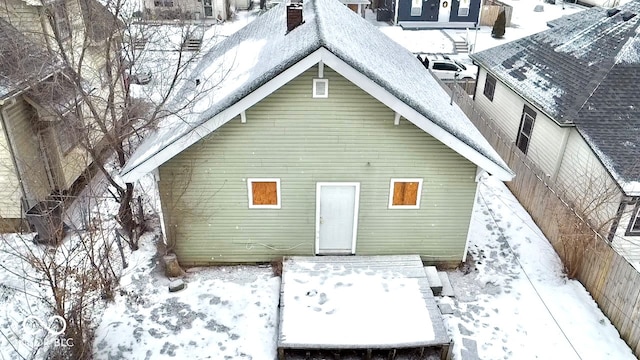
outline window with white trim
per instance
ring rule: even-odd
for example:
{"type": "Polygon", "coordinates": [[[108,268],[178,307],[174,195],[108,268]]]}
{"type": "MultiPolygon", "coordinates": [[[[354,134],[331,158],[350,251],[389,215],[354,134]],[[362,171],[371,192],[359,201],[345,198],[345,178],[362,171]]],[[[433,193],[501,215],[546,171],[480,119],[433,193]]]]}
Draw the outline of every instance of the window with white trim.
{"type": "Polygon", "coordinates": [[[313,79],[313,98],[328,98],[328,79],[313,79]]]}
{"type": "Polygon", "coordinates": [[[470,0],[460,0],[459,5],[458,12],[458,16],[463,17],[469,16],[470,0]]]}
{"type": "Polygon", "coordinates": [[[495,92],[496,84],[496,78],[491,75],[487,73],[486,76],[484,88],[483,92],[484,96],[488,98],[491,101],[493,101],[495,92]]]}
{"type": "Polygon", "coordinates": [[[281,204],[280,179],[276,178],[251,178],[247,180],[248,193],[249,209],[281,209],[281,204]]]}
{"type": "Polygon", "coordinates": [[[390,183],[389,200],[388,209],[420,209],[420,203],[423,179],[419,178],[397,178],[395,179],[391,179],[390,183]]]}
{"type": "Polygon", "coordinates": [[[636,205],[635,209],[629,224],[626,235],[631,236],[640,236],[640,206],[636,205]]]}
{"type": "Polygon", "coordinates": [[[537,113],[532,109],[526,105],[524,105],[520,124],[516,140],[516,144],[519,149],[525,154],[527,154],[529,145],[531,140],[532,132],[534,125],[537,113]]]}

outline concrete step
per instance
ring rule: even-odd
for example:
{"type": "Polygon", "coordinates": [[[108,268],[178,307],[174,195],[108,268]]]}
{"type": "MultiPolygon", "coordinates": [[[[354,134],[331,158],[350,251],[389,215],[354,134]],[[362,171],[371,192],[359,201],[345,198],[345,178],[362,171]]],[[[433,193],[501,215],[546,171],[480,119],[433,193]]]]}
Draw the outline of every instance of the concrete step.
{"type": "Polygon", "coordinates": [[[442,283],[438,274],[438,272],[435,266],[426,266],[424,268],[426,275],[427,280],[429,283],[430,287],[435,295],[440,295],[441,291],[442,291],[443,287],[442,283]]]}
{"type": "Polygon", "coordinates": [[[187,39],[183,45],[183,50],[190,51],[198,51],[201,47],[202,43],[202,39],[198,39],[190,38],[192,39],[187,39]]]}
{"type": "Polygon", "coordinates": [[[441,281],[442,285],[442,290],[440,295],[443,296],[455,297],[455,293],[454,292],[450,281],[447,273],[445,272],[438,272],[438,275],[441,281]]]}
{"type": "Polygon", "coordinates": [[[454,46],[456,53],[468,53],[468,44],[465,42],[467,41],[454,41],[454,46]]]}

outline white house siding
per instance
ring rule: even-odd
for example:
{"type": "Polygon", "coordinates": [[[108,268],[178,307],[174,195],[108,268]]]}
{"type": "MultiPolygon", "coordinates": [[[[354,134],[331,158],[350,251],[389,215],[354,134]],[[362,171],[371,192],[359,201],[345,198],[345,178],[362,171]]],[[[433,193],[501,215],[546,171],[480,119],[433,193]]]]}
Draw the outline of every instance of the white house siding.
{"type": "MultiPolygon", "coordinates": [[[[194,19],[197,12],[200,19],[204,18],[205,14],[203,5],[203,1],[193,0],[173,0],[173,7],[155,6],[154,0],[144,0],[144,7],[149,10],[156,13],[163,11],[170,11],[179,10],[183,13],[189,12],[194,19]]],[[[211,0],[213,9],[211,18],[215,18],[226,19],[226,10],[224,5],[226,0],[211,0]]]]}
{"type": "Polygon", "coordinates": [[[560,126],[512,90],[497,80],[493,101],[489,100],[483,93],[486,76],[486,70],[481,68],[476,89],[475,102],[506,134],[509,142],[515,142],[518,134],[523,108],[525,104],[537,113],[532,133],[531,141],[528,148],[527,156],[539,166],[549,177],[554,177],[561,158],[565,139],[570,129],[560,126]]]}
{"type": "Polygon", "coordinates": [[[9,218],[13,219],[21,217],[20,206],[20,199],[22,195],[11,154],[5,133],[5,131],[0,121],[0,218],[5,219],[9,218]]]}
{"type": "Polygon", "coordinates": [[[64,188],[67,189],[71,186],[91,163],[90,155],[81,147],[77,146],[62,157],[61,164],[64,177],[64,188]]]}
{"type": "Polygon", "coordinates": [[[619,224],[616,230],[614,238],[611,240],[613,248],[620,254],[626,258],[634,267],[640,271],[640,236],[629,236],[625,234],[634,213],[635,205],[631,204],[624,207],[619,224]]]}
{"type": "Polygon", "coordinates": [[[51,191],[51,186],[47,175],[45,163],[41,153],[40,144],[33,122],[37,116],[35,110],[28,105],[20,96],[15,105],[6,107],[4,111],[5,121],[17,162],[24,186],[27,193],[27,199],[31,205],[45,198],[51,191]]]}
{"type": "Polygon", "coordinates": [[[394,112],[325,66],[324,77],[329,79],[329,99],[311,99],[312,79],[318,75],[315,67],[275,92],[247,111],[245,125],[237,117],[161,166],[159,188],[169,241],[176,241],[175,250],[182,263],[269,261],[282,255],[314,255],[316,211],[316,182],[360,182],[360,205],[356,255],[419,254],[426,260],[459,262],[463,257],[476,187],[475,174],[478,167],[404,119],[394,126],[394,112]],[[246,178],[280,178],[282,202],[281,209],[248,209],[246,178]],[[422,178],[423,184],[420,209],[388,209],[390,178],[422,178]]]}
{"type": "MultiPolygon", "coordinates": [[[[556,182],[565,191],[568,198],[573,200],[578,210],[582,212],[587,212],[587,216],[600,223],[608,223],[615,217],[621,200],[622,194],[610,175],[577,130],[573,128],[570,133],[556,182]],[[592,212],[597,209],[597,217],[592,212]]],[[[609,229],[604,228],[605,233],[609,229]]]]}
{"type": "Polygon", "coordinates": [[[3,0],[0,9],[0,17],[9,23],[23,34],[28,37],[33,41],[37,42],[44,45],[44,40],[42,36],[42,20],[39,15],[37,7],[28,5],[24,0],[3,0]]]}

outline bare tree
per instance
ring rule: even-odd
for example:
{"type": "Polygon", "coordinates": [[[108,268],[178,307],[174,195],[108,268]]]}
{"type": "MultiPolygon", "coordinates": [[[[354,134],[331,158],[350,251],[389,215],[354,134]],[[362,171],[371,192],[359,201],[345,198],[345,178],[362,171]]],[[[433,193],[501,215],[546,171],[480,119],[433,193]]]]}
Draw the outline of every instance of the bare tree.
{"type": "MultiPolygon", "coordinates": [[[[168,114],[176,115],[188,107],[190,102],[168,103],[181,86],[187,72],[200,57],[204,26],[186,21],[162,25],[141,22],[133,16],[132,0],[110,0],[105,7],[94,0],[69,0],[60,2],[41,2],[50,23],[49,31],[45,28],[42,35],[56,66],[55,74],[44,81],[35,78],[30,91],[42,107],[42,112],[63,126],[67,135],[77,140],[76,146],[84,150],[97,168],[107,179],[120,206],[117,218],[132,249],[137,249],[137,239],[144,230],[144,222],[135,215],[142,212],[135,197],[134,184],[118,182],[117,173],[125,164],[140,139],[168,114]]],[[[65,174],[57,174],[60,179],[65,174]]],[[[63,183],[59,188],[66,189],[63,183]]]]}
{"type": "MultiPolygon", "coordinates": [[[[45,335],[25,345],[18,334],[6,334],[0,328],[0,338],[8,339],[19,350],[26,346],[27,351],[18,353],[23,357],[90,359],[93,330],[88,317],[97,302],[111,299],[126,263],[125,252],[119,244],[116,232],[121,233],[132,251],[138,249],[138,240],[145,228],[143,203],[136,193],[135,184],[122,183],[117,176],[141,139],[169,114],[178,119],[196,98],[172,102],[172,98],[185,81],[185,77],[201,55],[204,26],[187,21],[164,24],[138,22],[131,0],[112,0],[103,5],[93,0],[63,0],[51,2],[42,0],[40,5],[46,20],[41,29],[26,28],[17,20],[19,15],[6,3],[0,14],[0,31],[6,23],[21,32],[6,35],[0,54],[8,65],[17,86],[29,102],[44,159],[42,166],[19,153],[15,154],[19,172],[29,175],[18,186],[27,186],[35,173],[43,176],[33,181],[33,188],[43,192],[41,182],[49,182],[54,190],[50,194],[24,189],[15,192],[33,196],[38,200],[51,197],[74,198],[69,192],[69,183],[79,173],[67,169],[86,168],[89,163],[107,180],[106,194],[118,203],[115,217],[109,218],[110,210],[98,206],[105,199],[103,192],[84,194],[93,200],[82,213],[81,222],[70,222],[71,230],[63,240],[62,223],[50,223],[54,240],[52,245],[34,245],[31,236],[20,236],[13,241],[2,241],[1,253],[21,260],[23,270],[1,265],[2,272],[13,272],[27,285],[22,289],[10,289],[45,305],[52,313],[63,318],[66,328],[62,338],[71,339],[74,346],[68,348],[52,347],[45,335]]],[[[209,82],[203,93],[217,85],[209,82]]],[[[89,179],[93,173],[84,172],[89,179]]]]}

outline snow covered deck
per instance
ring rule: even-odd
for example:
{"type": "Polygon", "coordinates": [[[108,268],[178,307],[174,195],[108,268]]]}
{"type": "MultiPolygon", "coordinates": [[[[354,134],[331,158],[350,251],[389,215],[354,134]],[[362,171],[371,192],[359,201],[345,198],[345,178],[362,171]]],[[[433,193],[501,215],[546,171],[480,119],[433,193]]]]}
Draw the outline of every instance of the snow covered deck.
{"type": "Polygon", "coordinates": [[[448,347],[450,342],[419,256],[351,256],[293,257],[284,259],[281,288],[279,340],[278,345],[280,358],[285,358],[285,350],[350,349],[374,350],[383,349],[402,349],[413,348],[422,350],[429,347],[448,347]]]}

